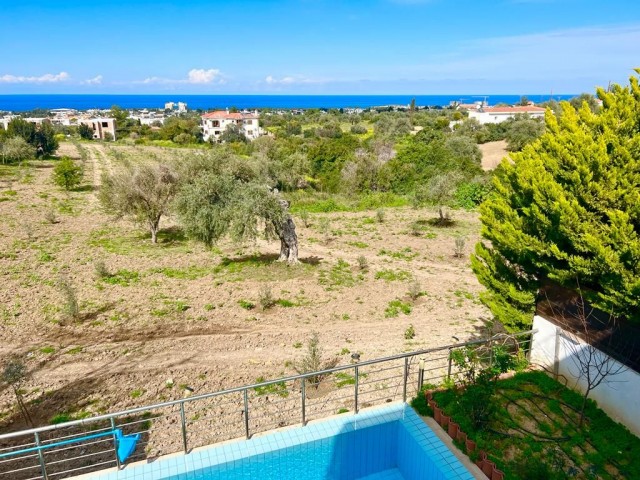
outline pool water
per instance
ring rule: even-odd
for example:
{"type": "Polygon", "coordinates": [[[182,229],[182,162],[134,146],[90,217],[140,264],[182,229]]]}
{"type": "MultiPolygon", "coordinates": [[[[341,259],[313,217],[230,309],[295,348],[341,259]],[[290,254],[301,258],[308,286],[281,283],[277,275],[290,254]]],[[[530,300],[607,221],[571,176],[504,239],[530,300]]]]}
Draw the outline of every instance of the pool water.
{"type": "Polygon", "coordinates": [[[186,455],[163,459],[144,465],[129,467],[123,470],[97,476],[101,480],[221,480],[242,479],[281,480],[287,479],[322,480],[386,480],[451,479],[470,480],[474,478],[446,446],[408,405],[403,403],[362,411],[356,415],[341,415],[333,419],[311,423],[305,427],[293,428],[259,436],[251,439],[198,450],[186,455]]]}

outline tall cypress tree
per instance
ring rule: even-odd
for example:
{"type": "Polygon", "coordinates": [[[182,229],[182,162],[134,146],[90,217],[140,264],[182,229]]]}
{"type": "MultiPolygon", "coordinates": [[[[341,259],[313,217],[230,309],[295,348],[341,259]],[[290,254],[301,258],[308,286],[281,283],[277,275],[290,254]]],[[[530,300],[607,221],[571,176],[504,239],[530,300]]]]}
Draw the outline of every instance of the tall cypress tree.
{"type": "Polygon", "coordinates": [[[508,330],[516,330],[530,326],[536,294],[541,284],[551,281],[569,288],[580,288],[584,297],[595,306],[640,323],[640,89],[637,76],[631,76],[629,86],[614,85],[610,91],[598,90],[598,96],[603,102],[602,108],[595,114],[585,102],[578,110],[565,101],[558,117],[547,111],[545,132],[542,137],[512,156],[513,162],[503,161],[494,178],[495,189],[481,207],[482,235],[485,239],[477,244],[471,265],[479,280],[488,289],[481,298],[508,330]]]}

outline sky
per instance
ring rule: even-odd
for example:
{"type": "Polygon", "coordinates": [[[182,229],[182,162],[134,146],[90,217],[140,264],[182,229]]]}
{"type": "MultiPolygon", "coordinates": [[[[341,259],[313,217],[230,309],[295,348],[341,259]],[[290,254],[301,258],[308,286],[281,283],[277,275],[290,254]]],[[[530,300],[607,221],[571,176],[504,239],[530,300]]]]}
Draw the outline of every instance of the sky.
{"type": "Polygon", "coordinates": [[[327,0],[0,0],[0,94],[43,93],[118,94],[151,94],[171,92],[193,94],[529,94],[594,92],[596,86],[627,82],[635,67],[640,67],[640,0],[627,0],[327,0]]]}

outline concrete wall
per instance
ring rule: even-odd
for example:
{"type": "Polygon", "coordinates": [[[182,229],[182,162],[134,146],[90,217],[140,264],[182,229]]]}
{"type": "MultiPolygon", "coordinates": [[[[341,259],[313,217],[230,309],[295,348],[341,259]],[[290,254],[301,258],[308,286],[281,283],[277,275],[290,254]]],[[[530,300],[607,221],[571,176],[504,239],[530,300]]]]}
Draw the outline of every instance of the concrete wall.
{"type": "MultiPolygon", "coordinates": [[[[584,379],[577,380],[578,369],[575,360],[576,350],[584,349],[586,345],[572,336],[564,334],[562,330],[554,324],[542,317],[535,315],[532,329],[539,331],[533,335],[531,355],[531,362],[539,364],[566,377],[569,381],[568,386],[584,393],[586,385],[584,379]]],[[[636,435],[640,436],[640,374],[626,367],[621,373],[607,378],[589,394],[589,398],[596,401],[599,407],[607,413],[610,417],[623,424],[636,435]]],[[[621,364],[615,361],[614,371],[621,364]]],[[[606,355],[598,351],[598,355],[606,355]]]]}

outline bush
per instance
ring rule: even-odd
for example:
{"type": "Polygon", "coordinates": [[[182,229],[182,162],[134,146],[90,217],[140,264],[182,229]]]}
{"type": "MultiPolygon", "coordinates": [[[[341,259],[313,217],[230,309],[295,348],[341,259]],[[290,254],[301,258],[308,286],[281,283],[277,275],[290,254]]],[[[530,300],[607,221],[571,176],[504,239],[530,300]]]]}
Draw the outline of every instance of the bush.
{"type": "Polygon", "coordinates": [[[276,300],[274,299],[271,288],[269,286],[265,286],[260,289],[259,296],[259,302],[262,310],[266,310],[272,307],[276,304],[276,300]]]}
{"type": "Polygon", "coordinates": [[[366,126],[361,124],[358,124],[351,126],[350,131],[354,134],[365,134],[369,131],[368,130],[366,126]]]}
{"type": "Polygon", "coordinates": [[[74,320],[79,318],[80,312],[76,291],[70,281],[67,277],[62,276],[59,280],[58,285],[64,297],[63,312],[67,319],[71,319],[74,320]]]}
{"type": "Polygon", "coordinates": [[[65,189],[66,190],[71,190],[80,184],[83,174],[82,167],[76,165],[73,160],[66,156],[64,156],[56,165],[53,172],[53,180],[56,185],[65,189]]]}
{"type": "Polygon", "coordinates": [[[467,209],[472,209],[481,204],[488,195],[491,189],[487,184],[476,181],[464,182],[459,185],[458,186],[454,194],[455,201],[458,206],[467,209]]]}

